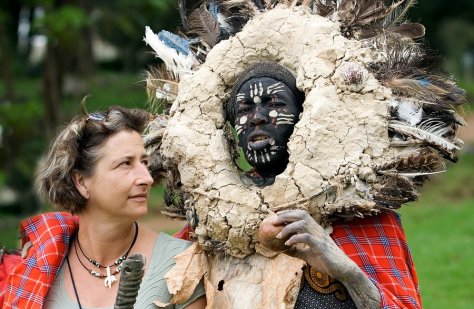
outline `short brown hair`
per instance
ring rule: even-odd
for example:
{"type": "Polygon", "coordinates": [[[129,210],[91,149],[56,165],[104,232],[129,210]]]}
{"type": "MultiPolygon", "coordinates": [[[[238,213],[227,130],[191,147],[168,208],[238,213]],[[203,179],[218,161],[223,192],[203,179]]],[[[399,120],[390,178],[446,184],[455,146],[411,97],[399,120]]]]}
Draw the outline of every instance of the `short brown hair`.
{"type": "Polygon", "coordinates": [[[77,171],[86,176],[92,175],[98,159],[99,150],[108,139],[115,134],[122,131],[135,131],[141,134],[150,119],[150,113],[140,109],[129,109],[117,106],[111,106],[105,112],[80,115],[75,117],[55,138],[45,159],[40,162],[36,175],[36,185],[38,193],[45,199],[52,203],[56,208],[74,213],[80,212],[86,203],[86,199],[78,192],[73,180],[73,172],[77,171]]]}

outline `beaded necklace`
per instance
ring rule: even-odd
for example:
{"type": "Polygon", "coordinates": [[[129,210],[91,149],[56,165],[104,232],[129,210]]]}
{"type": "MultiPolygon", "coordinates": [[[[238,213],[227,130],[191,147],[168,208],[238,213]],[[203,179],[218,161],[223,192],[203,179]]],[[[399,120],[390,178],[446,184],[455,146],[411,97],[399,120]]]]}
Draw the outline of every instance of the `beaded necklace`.
{"type": "Polygon", "coordinates": [[[115,275],[119,273],[122,269],[122,264],[135,244],[138,234],[138,225],[135,221],[135,234],[131,244],[126,253],[121,256],[112,264],[106,267],[96,260],[91,258],[86,255],[81,246],[78,237],[75,239],[77,240],[74,245],[75,252],[78,259],[80,263],[91,275],[95,277],[104,279],[104,285],[109,288],[111,288],[112,284],[117,281],[115,275]],[[78,252],[77,247],[79,247],[81,254],[94,266],[98,268],[102,268],[106,269],[106,275],[99,272],[87,267],[82,261],[80,257],[78,252]],[[115,271],[111,272],[111,267],[116,267],[115,271]]]}

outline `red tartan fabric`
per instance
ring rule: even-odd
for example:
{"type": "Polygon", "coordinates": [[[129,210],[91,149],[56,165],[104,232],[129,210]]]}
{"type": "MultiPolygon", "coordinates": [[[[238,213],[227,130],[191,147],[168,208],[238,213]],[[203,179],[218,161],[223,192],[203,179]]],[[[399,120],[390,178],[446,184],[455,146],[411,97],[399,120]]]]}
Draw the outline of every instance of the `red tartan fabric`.
{"type": "Polygon", "coordinates": [[[3,309],[18,308],[38,309],[42,308],[43,302],[60,268],[64,257],[67,252],[71,238],[77,227],[77,218],[68,213],[55,212],[53,213],[48,213],[29,218],[20,223],[20,229],[23,246],[26,242],[31,241],[33,246],[29,249],[27,257],[18,265],[14,269],[9,275],[5,287],[5,292],[3,305],[3,309]]]}
{"type": "Polygon", "coordinates": [[[20,255],[14,254],[4,254],[2,258],[0,260],[0,306],[3,302],[4,296],[4,289],[5,285],[8,275],[15,267],[21,263],[22,259],[20,255]]]}
{"type": "Polygon", "coordinates": [[[422,308],[417,276],[412,258],[398,214],[390,211],[386,211],[379,214],[332,225],[334,230],[331,236],[339,247],[354,261],[377,287],[381,295],[381,308],[387,309],[398,308],[422,308]]]}
{"type": "Polygon", "coordinates": [[[185,240],[191,240],[191,235],[189,234],[193,232],[192,228],[188,223],[183,229],[173,234],[173,237],[185,240]]]}
{"type": "MultiPolygon", "coordinates": [[[[364,272],[379,290],[381,297],[381,308],[385,309],[406,308],[422,308],[417,276],[412,258],[409,250],[404,232],[397,214],[389,210],[376,215],[344,222],[337,222],[333,224],[333,232],[331,236],[335,242],[364,272]]],[[[189,234],[192,229],[189,225],[173,235],[176,237],[189,240],[189,234]]]]}

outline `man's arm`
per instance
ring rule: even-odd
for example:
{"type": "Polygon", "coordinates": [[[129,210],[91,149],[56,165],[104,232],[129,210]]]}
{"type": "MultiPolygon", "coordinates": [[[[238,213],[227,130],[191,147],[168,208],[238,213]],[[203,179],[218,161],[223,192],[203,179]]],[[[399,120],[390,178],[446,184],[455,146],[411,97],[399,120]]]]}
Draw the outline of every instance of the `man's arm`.
{"type": "Polygon", "coordinates": [[[291,210],[278,213],[278,218],[274,221],[274,225],[287,224],[285,228],[277,236],[277,238],[285,238],[289,235],[293,235],[287,240],[286,244],[292,248],[285,253],[304,260],[310,265],[322,272],[327,274],[333,278],[338,280],[346,287],[354,302],[358,308],[380,308],[380,294],[377,288],[365,275],[355,262],[350,259],[336,244],[326,231],[305,211],[299,210],[291,210]],[[302,243],[307,246],[301,246],[302,243]]]}
{"type": "Polygon", "coordinates": [[[278,236],[282,238],[293,235],[286,243],[293,247],[286,253],[302,259],[310,265],[343,283],[349,292],[355,304],[360,308],[421,308],[421,303],[418,287],[418,283],[412,260],[408,250],[404,233],[399,221],[393,213],[389,212],[361,219],[356,219],[343,223],[333,224],[334,232],[330,235],[304,211],[295,210],[278,213],[278,218],[274,224],[288,224],[278,236]]]}

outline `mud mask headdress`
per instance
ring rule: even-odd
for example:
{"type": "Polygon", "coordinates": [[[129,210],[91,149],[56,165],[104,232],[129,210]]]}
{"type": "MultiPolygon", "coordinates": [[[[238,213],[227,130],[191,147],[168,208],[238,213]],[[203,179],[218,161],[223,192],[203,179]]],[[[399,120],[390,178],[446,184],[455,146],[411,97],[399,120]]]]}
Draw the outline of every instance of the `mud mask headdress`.
{"type": "Polygon", "coordinates": [[[337,218],[369,215],[383,209],[395,209],[417,198],[416,186],[421,185],[428,175],[444,171],[444,159],[456,161],[455,151],[463,146],[455,131],[464,122],[455,109],[465,101],[464,91],[440,70],[440,66],[417,40],[424,35],[424,27],[420,24],[404,22],[403,17],[414,1],[345,1],[285,1],[200,1],[187,17],[181,0],[184,37],[162,31],[156,35],[148,28],[144,39],[166,64],[160,69],[150,71],[148,87],[153,98],[167,101],[167,116],[161,116],[152,124],[146,141],[154,161],[152,167],[154,175],[165,174],[167,179],[169,215],[185,217],[195,228],[196,238],[206,250],[223,252],[241,258],[255,253],[257,226],[270,210],[305,208],[323,225],[337,218]],[[305,94],[302,114],[288,142],[289,164],[270,187],[258,188],[243,177],[234,163],[230,146],[233,136],[226,128],[225,108],[238,75],[261,60],[278,63],[296,74],[296,88],[305,94]]]}

